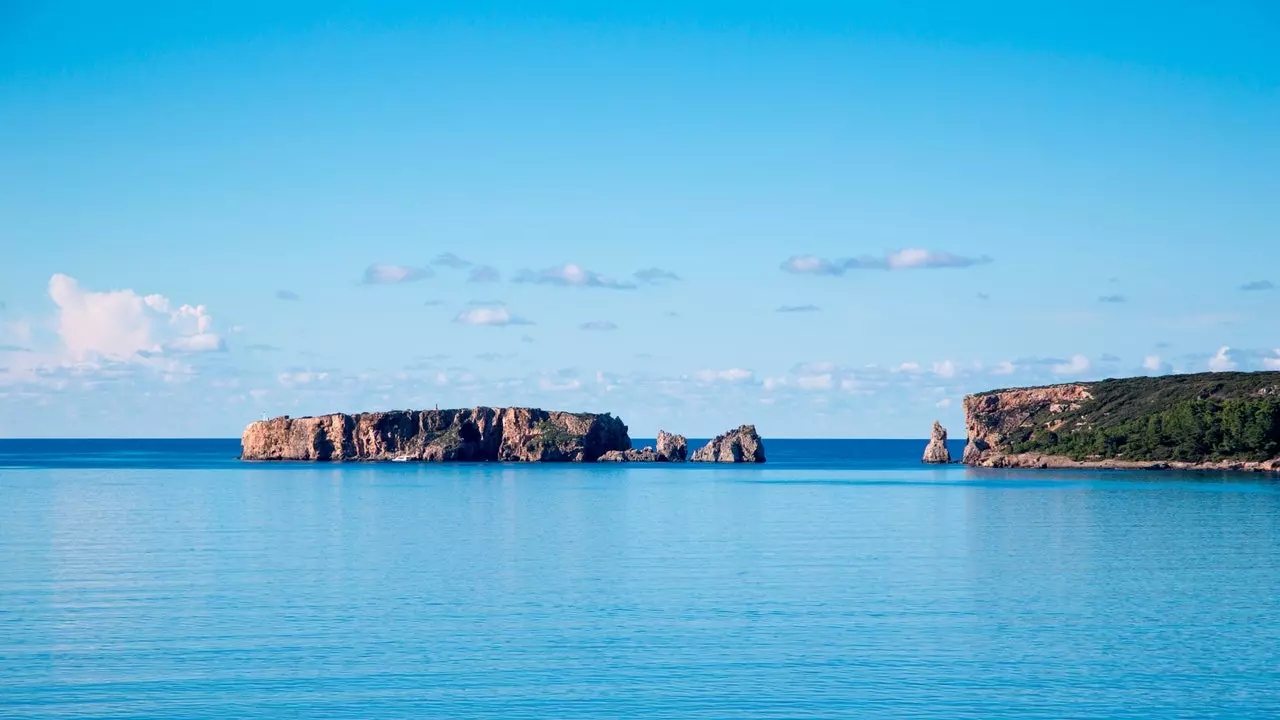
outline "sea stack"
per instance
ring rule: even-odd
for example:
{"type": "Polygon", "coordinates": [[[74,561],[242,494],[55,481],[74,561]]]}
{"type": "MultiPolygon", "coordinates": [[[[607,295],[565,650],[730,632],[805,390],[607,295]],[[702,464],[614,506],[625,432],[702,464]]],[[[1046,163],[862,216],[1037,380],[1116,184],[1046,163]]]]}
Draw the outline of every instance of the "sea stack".
{"type": "Polygon", "coordinates": [[[765,463],[763,444],[753,425],[744,425],[718,436],[694,453],[691,459],[694,462],[742,463],[765,463]]]}
{"type": "Polygon", "coordinates": [[[936,419],[933,423],[930,442],[925,450],[922,462],[929,464],[947,464],[952,461],[947,446],[947,431],[936,419]]]}
{"type": "Polygon", "coordinates": [[[669,433],[664,430],[660,430],[656,442],[656,450],[659,461],[670,462],[685,462],[688,458],[688,450],[687,439],[682,435],[669,433]]]}

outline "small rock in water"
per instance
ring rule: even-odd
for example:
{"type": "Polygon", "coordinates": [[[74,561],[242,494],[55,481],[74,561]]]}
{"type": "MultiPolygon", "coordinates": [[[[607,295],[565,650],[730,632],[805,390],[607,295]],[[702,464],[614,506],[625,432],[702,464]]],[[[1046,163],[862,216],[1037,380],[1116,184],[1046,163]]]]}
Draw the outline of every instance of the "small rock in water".
{"type": "Polygon", "coordinates": [[[947,446],[947,431],[939,422],[935,420],[932,427],[931,439],[923,455],[923,462],[931,464],[947,464],[952,461],[947,446]]]}

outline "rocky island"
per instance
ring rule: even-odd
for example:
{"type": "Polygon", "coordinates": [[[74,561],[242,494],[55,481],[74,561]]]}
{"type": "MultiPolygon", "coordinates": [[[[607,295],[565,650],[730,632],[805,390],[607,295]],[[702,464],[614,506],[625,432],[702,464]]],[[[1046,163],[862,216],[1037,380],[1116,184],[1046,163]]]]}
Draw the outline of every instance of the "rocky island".
{"type": "MultiPolygon", "coordinates": [[[[539,462],[684,462],[688,457],[687,439],[661,430],[656,448],[633,449],[626,424],[610,414],[575,413],[527,408],[497,408],[479,407],[471,409],[411,410],[291,418],[287,416],[251,423],[243,432],[241,460],[332,461],[408,461],[431,462],[466,461],[539,462]]],[[[753,426],[746,425],[718,437],[693,454],[693,462],[764,462],[763,445],[753,426]]]]}
{"type": "Polygon", "coordinates": [[[1009,468],[1187,469],[1280,471],[1280,372],[1233,372],[1131,378],[990,391],[967,396],[963,402],[968,440],[962,462],[971,466],[1009,468]]]}

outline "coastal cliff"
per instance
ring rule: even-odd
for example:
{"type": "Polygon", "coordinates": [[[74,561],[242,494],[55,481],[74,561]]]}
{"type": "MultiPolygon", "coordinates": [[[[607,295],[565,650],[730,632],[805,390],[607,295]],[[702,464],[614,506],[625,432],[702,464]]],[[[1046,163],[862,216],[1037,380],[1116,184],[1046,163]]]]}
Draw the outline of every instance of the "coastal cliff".
{"type": "Polygon", "coordinates": [[[609,414],[573,413],[526,408],[477,408],[469,409],[376,412],[297,418],[283,417],[251,423],[242,436],[242,459],[336,461],[367,460],[558,462],[593,462],[608,451],[625,451],[632,447],[625,423],[609,414]]]}
{"type": "Polygon", "coordinates": [[[1151,468],[1280,471],[1280,372],[1208,373],[1147,378],[1131,378],[992,391],[968,396],[963,401],[968,439],[962,462],[982,467],[1079,468],[1151,468]]]}

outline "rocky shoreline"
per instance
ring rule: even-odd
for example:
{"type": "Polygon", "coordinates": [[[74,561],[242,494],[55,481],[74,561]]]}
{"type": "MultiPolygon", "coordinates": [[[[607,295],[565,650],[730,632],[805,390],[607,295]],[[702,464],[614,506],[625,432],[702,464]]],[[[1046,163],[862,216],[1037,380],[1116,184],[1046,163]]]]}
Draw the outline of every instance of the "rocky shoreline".
{"type": "Polygon", "coordinates": [[[763,444],[753,425],[744,425],[716,437],[690,456],[686,437],[660,430],[656,448],[633,449],[626,424],[610,414],[574,413],[527,408],[476,408],[471,409],[415,410],[328,415],[296,418],[285,416],[251,423],[243,432],[241,460],[261,461],[378,462],[670,462],[765,463],[763,444]]]}
{"type": "Polygon", "coordinates": [[[1162,461],[1129,461],[1116,459],[1076,460],[1069,457],[1034,453],[992,453],[985,456],[979,461],[965,463],[973,467],[1017,469],[1087,469],[1110,470],[1175,470],[1198,471],[1280,472],[1280,458],[1263,461],[1226,460],[1202,462],[1162,461]]]}

